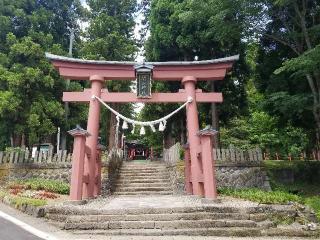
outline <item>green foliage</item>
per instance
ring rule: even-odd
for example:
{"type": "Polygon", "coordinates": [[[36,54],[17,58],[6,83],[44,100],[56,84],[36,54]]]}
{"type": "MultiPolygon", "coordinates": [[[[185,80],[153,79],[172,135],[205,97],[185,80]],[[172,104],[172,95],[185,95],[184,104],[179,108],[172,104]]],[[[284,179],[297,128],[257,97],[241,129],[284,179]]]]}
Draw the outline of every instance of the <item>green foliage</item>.
{"type": "Polygon", "coordinates": [[[312,197],[306,198],[305,200],[305,204],[314,209],[317,217],[319,221],[320,219],[320,197],[318,196],[314,196],[312,197]]]}
{"type": "Polygon", "coordinates": [[[306,148],[308,141],[306,133],[300,128],[296,128],[289,124],[285,128],[281,129],[276,128],[279,124],[278,119],[262,111],[254,111],[247,117],[231,119],[228,125],[220,129],[221,144],[225,147],[232,146],[243,149],[254,148],[256,145],[263,149],[267,149],[272,152],[277,152],[280,154],[290,154],[293,156],[298,156],[306,148]]]}
{"type": "Polygon", "coordinates": [[[295,58],[293,58],[284,62],[283,61],[283,66],[275,70],[275,74],[279,74],[284,71],[287,71],[292,72],[292,76],[297,77],[303,77],[307,74],[309,73],[313,73],[314,70],[316,70],[320,69],[320,44],[319,44],[312,49],[303,53],[303,54],[295,58]]]}
{"type": "MultiPolygon", "coordinates": [[[[87,30],[84,34],[85,41],[80,44],[80,56],[84,58],[91,59],[117,61],[133,61],[138,49],[137,41],[134,36],[134,24],[135,26],[134,16],[136,9],[136,0],[88,0],[87,3],[90,7],[90,11],[87,15],[87,19],[89,26],[87,30]]],[[[110,150],[114,144],[115,126],[115,116],[108,111],[103,110],[101,115],[101,130],[102,142],[109,145],[110,150]]],[[[131,91],[132,82],[128,81],[108,81],[105,87],[111,92],[126,92],[131,91]]],[[[133,108],[132,104],[112,104],[112,107],[126,116],[130,118],[133,114],[133,108]]]]}
{"type": "Polygon", "coordinates": [[[34,199],[23,197],[12,197],[11,199],[11,203],[15,205],[17,207],[19,207],[23,205],[28,205],[37,207],[46,205],[47,203],[47,201],[46,200],[38,199],[34,199]]]}
{"type": "Polygon", "coordinates": [[[294,194],[300,198],[304,204],[309,206],[314,209],[318,219],[320,220],[320,182],[318,177],[320,170],[320,162],[296,161],[288,162],[290,161],[273,161],[264,161],[264,167],[266,168],[271,185],[272,189],[274,190],[292,194],[294,194]],[[292,171],[295,181],[292,183],[283,183],[281,173],[284,171],[292,171]]]}
{"type": "MultiPolygon", "coordinates": [[[[53,1],[26,1],[20,0],[14,1],[2,0],[0,4],[0,100],[0,135],[8,140],[0,140],[0,148],[4,148],[9,145],[8,139],[11,139],[11,146],[19,146],[25,140],[24,144],[31,145],[49,139],[51,135],[55,133],[58,126],[63,129],[68,127],[64,120],[64,111],[61,100],[61,96],[65,86],[65,81],[60,78],[52,66],[46,59],[44,55],[45,51],[61,54],[65,54],[68,46],[70,31],[72,27],[77,34],[80,28],[77,21],[82,17],[83,11],[79,0],[53,1]]],[[[75,118],[79,116],[77,110],[75,118]]],[[[80,37],[76,37],[77,43],[80,37]]]]}
{"type": "Polygon", "coordinates": [[[266,7],[263,11],[269,20],[261,30],[262,36],[259,48],[260,48],[257,60],[257,75],[255,82],[260,92],[265,94],[266,103],[264,109],[267,112],[278,117],[280,127],[285,127],[286,123],[290,122],[293,126],[305,129],[303,133],[308,133],[309,140],[308,146],[313,145],[320,139],[315,139],[317,134],[319,135],[319,110],[319,85],[316,83],[319,82],[319,42],[320,36],[319,27],[319,8],[320,6],[318,1],[298,0],[288,1],[265,1],[266,7]]]}
{"type": "Polygon", "coordinates": [[[289,192],[297,194],[304,196],[308,196],[318,194],[320,194],[319,188],[320,184],[318,177],[320,170],[320,162],[308,161],[278,161],[271,160],[267,161],[264,161],[264,167],[266,168],[270,181],[271,185],[273,189],[289,192]],[[288,171],[292,173],[295,181],[291,183],[282,182],[282,175],[283,171],[288,171]]]}
{"type": "Polygon", "coordinates": [[[89,20],[90,24],[86,36],[87,40],[83,44],[81,51],[81,55],[89,59],[122,60],[133,60],[135,54],[137,50],[137,46],[133,36],[134,19],[133,18],[135,12],[136,2],[135,0],[121,0],[117,1],[113,0],[97,1],[89,0],[88,3],[91,9],[89,16],[89,20]]]}
{"type": "Polygon", "coordinates": [[[248,200],[266,204],[286,204],[289,202],[296,202],[301,203],[303,202],[302,198],[296,195],[288,193],[281,191],[271,191],[269,192],[258,189],[239,189],[239,190],[227,188],[222,188],[218,190],[221,194],[234,197],[246,199],[248,200]]]}
{"type": "Polygon", "coordinates": [[[17,183],[22,185],[33,190],[44,190],[50,192],[61,194],[68,194],[70,190],[69,184],[59,181],[54,180],[40,179],[36,178],[34,179],[30,179],[17,181],[17,183]]]}

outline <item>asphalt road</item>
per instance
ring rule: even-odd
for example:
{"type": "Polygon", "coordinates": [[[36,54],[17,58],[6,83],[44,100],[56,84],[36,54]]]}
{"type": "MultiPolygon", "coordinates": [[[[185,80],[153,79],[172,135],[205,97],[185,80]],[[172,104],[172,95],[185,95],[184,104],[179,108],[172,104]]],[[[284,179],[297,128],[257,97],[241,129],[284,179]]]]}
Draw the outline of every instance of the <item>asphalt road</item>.
{"type": "Polygon", "coordinates": [[[44,240],[40,238],[35,236],[16,225],[0,217],[0,240],[44,240]]]}

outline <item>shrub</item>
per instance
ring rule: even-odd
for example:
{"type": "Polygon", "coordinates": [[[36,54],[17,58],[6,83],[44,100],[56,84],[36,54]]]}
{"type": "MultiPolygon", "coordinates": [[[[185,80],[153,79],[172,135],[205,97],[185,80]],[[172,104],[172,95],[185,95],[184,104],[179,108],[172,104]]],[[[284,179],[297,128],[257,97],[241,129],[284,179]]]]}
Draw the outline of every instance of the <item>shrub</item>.
{"type": "Polygon", "coordinates": [[[68,194],[70,190],[69,184],[65,183],[61,181],[51,180],[35,178],[33,179],[22,180],[18,181],[18,184],[24,185],[27,189],[38,190],[44,190],[50,192],[61,194],[68,194]]]}
{"type": "Polygon", "coordinates": [[[273,191],[269,192],[258,189],[253,188],[247,189],[238,189],[222,188],[218,190],[221,194],[238,198],[240,198],[256,202],[267,204],[286,204],[289,202],[297,202],[302,203],[303,199],[300,197],[296,195],[281,191],[273,191]]]}
{"type": "Polygon", "coordinates": [[[314,196],[312,197],[306,198],[305,200],[305,204],[314,209],[317,217],[320,222],[320,196],[314,196]]]}

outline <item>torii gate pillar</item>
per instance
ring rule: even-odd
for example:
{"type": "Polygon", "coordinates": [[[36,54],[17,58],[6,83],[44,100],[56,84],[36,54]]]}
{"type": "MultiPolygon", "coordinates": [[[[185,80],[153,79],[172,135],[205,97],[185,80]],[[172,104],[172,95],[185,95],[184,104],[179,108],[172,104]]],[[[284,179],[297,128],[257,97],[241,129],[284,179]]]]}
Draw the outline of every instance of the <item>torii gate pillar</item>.
{"type": "MultiPolygon", "coordinates": [[[[88,117],[87,130],[91,135],[87,137],[86,141],[86,145],[90,148],[91,152],[90,157],[86,157],[84,165],[84,173],[85,179],[83,187],[83,198],[85,199],[94,197],[94,189],[99,186],[94,186],[100,181],[96,181],[96,169],[97,150],[99,130],[100,108],[100,104],[97,100],[92,98],[90,100],[88,117]]],[[[100,97],[101,95],[101,91],[104,80],[104,78],[98,75],[94,75],[90,77],[91,85],[91,94],[100,97]]]]}
{"type": "Polygon", "coordinates": [[[202,163],[201,158],[198,158],[199,154],[199,147],[201,146],[200,137],[198,136],[199,128],[198,112],[197,108],[196,95],[196,85],[197,79],[192,76],[185,76],[182,81],[187,95],[193,98],[193,101],[187,105],[186,109],[187,121],[188,143],[189,143],[191,163],[191,173],[192,191],[194,195],[204,196],[203,174],[202,171],[202,163]]]}

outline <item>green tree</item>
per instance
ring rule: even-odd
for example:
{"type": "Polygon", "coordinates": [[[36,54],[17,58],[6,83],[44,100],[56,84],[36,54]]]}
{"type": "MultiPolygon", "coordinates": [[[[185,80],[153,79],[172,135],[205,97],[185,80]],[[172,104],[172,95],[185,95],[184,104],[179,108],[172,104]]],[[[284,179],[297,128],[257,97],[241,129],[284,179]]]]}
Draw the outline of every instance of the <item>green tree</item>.
{"type": "MultiPolygon", "coordinates": [[[[215,104],[205,104],[199,107],[200,111],[201,122],[206,123],[210,123],[218,129],[218,122],[226,123],[230,119],[236,115],[240,116],[247,113],[247,106],[244,86],[245,87],[247,68],[243,57],[246,45],[243,39],[247,36],[250,23],[249,19],[250,17],[247,9],[249,5],[252,12],[258,5],[252,1],[243,1],[239,0],[235,1],[227,0],[222,1],[212,0],[203,0],[199,1],[189,0],[152,0],[150,6],[144,4],[146,14],[149,18],[150,36],[145,45],[147,59],[154,61],[169,61],[176,60],[185,61],[187,60],[192,61],[196,57],[200,60],[218,58],[237,54],[241,53],[241,59],[236,65],[232,75],[227,77],[225,80],[218,83],[200,83],[199,85],[207,91],[222,91],[225,98],[224,103],[216,110],[215,104]],[[212,116],[205,114],[211,111],[212,116]]],[[[181,86],[177,83],[173,89],[176,92],[181,86]]],[[[164,109],[162,115],[171,109],[164,109]]],[[[175,137],[179,140],[180,134],[178,133],[175,137]]]]}
{"type": "MultiPolygon", "coordinates": [[[[87,2],[90,7],[90,12],[88,17],[89,25],[87,32],[84,34],[85,40],[82,45],[80,53],[82,57],[89,59],[100,59],[116,61],[126,61],[133,60],[137,51],[137,43],[134,37],[134,28],[135,24],[134,20],[134,16],[137,6],[136,0],[88,0],[87,2]]],[[[104,140],[109,146],[109,150],[113,147],[115,142],[116,120],[115,115],[108,112],[103,112],[102,117],[106,121],[102,121],[102,128],[106,130],[106,134],[102,134],[104,140]]],[[[127,81],[108,81],[107,85],[108,91],[131,91],[130,87],[131,83],[127,81]]],[[[132,108],[130,104],[121,105],[117,104],[111,104],[113,108],[124,113],[129,117],[132,113],[132,108]]]]}
{"type": "Polygon", "coordinates": [[[77,19],[81,14],[82,9],[79,1],[58,1],[54,2],[42,1],[24,1],[20,0],[16,1],[12,1],[2,0],[0,6],[0,97],[3,101],[0,107],[1,120],[0,121],[0,128],[5,139],[11,139],[10,144],[7,140],[2,142],[1,148],[7,146],[30,145],[42,141],[48,141],[52,142],[51,136],[56,130],[57,126],[65,127],[62,120],[63,110],[61,103],[62,92],[64,88],[64,82],[58,75],[49,62],[45,59],[44,52],[48,51],[59,54],[63,54],[69,33],[70,28],[80,29],[77,25],[77,19]]]}
{"type": "Polygon", "coordinates": [[[319,34],[320,14],[319,9],[320,5],[319,1],[305,0],[271,0],[266,2],[266,6],[264,14],[268,20],[264,28],[260,28],[262,36],[261,43],[261,51],[259,59],[260,65],[259,69],[260,79],[257,79],[259,89],[267,94],[267,109],[280,116],[283,122],[291,121],[294,125],[303,127],[309,130],[316,129],[315,134],[317,141],[319,145],[320,119],[319,84],[320,80],[319,69],[319,46],[320,32],[319,34]]]}

